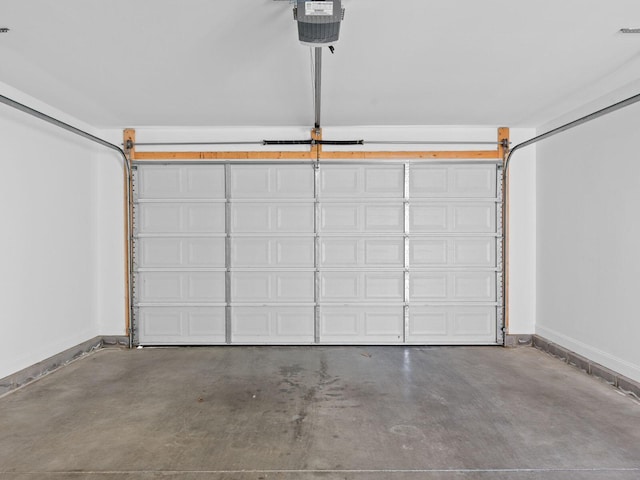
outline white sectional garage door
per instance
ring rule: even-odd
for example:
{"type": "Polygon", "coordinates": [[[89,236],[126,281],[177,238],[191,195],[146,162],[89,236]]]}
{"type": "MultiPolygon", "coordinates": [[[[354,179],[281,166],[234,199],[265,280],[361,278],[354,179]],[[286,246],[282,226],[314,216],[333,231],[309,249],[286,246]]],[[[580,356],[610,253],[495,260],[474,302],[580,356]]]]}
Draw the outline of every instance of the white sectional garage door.
{"type": "Polygon", "coordinates": [[[205,344],[495,344],[502,340],[500,171],[495,164],[452,163],[440,164],[407,162],[390,164],[231,163],[202,165],[166,164],[139,164],[135,173],[134,258],[134,341],[140,345],[205,344]]]}

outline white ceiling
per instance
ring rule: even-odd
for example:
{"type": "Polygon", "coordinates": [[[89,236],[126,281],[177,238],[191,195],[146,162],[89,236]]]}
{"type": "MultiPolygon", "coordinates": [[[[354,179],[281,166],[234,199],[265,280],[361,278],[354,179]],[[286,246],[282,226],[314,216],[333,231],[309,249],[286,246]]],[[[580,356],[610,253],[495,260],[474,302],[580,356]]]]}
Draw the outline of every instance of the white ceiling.
{"type": "MultiPolygon", "coordinates": [[[[310,49],[299,44],[289,1],[261,0],[1,0],[0,27],[11,27],[11,33],[0,35],[0,81],[98,127],[151,126],[312,126],[313,118],[310,49]]],[[[346,12],[335,54],[323,53],[322,126],[375,125],[481,125],[536,126],[608,92],[640,79],[640,35],[621,35],[619,28],[640,26],[640,0],[344,0],[346,12]]]]}

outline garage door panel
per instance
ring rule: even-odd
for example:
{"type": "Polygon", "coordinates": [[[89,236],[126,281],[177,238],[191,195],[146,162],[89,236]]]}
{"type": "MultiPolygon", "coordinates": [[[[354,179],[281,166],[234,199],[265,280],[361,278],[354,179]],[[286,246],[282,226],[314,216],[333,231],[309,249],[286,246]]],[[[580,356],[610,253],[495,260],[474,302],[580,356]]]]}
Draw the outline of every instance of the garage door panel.
{"type": "Polygon", "coordinates": [[[444,301],[452,297],[449,274],[445,272],[412,272],[409,283],[410,287],[410,300],[437,300],[444,301]]]}
{"type": "Polygon", "coordinates": [[[314,268],[314,240],[311,236],[306,238],[272,237],[252,237],[233,237],[231,247],[231,267],[252,267],[257,268],[286,267],[314,268]]]}
{"type": "Polygon", "coordinates": [[[404,261],[404,238],[386,238],[382,239],[367,239],[363,240],[364,246],[364,257],[363,266],[372,267],[378,266],[393,267],[403,267],[404,261]]]}
{"type": "Polygon", "coordinates": [[[138,302],[143,303],[181,303],[190,302],[194,303],[207,302],[225,302],[225,276],[224,272],[146,272],[138,272],[138,302]]]}
{"type": "Polygon", "coordinates": [[[144,338],[148,339],[154,336],[166,340],[168,338],[181,336],[183,332],[182,323],[182,318],[183,314],[180,310],[174,309],[159,309],[142,309],[140,313],[141,328],[144,338]]]}
{"type": "Polygon", "coordinates": [[[323,166],[320,172],[320,185],[319,194],[320,198],[361,198],[365,197],[390,198],[402,198],[404,194],[404,165],[398,165],[377,166],[371,165],[355,166],[343,166],[323,166]]]}
{"type": "Polygon", "coordinates": [[[348,272],[324,272],[320,274],[320,301],[354,301],[363,297],[363,292],[362,280],[360,276],[354,273],[348,272]]]}
{"type": "Polygon", "coordinates": [[[452,278],[454,287],[453,289],[454,299],[458,300],[485,301],[489,302],[496,300],[496,276],[495,272],[466,272],[462,273],[456,273],[450,274],[450,278],[452,278]]]}
{"type": "Polygon", "coordinates": [[[410,206],[410,230],[412,233],[425,232],[445,232],[452,231],[452,223],[450,219],[450,206],[440,203],[424,204],[412,203],[410,206]]]}
{"type": "Polygon", "coordinates": [[[491,343],[495,341],[496,327],[496,308],[491,306],[413,306],[410,311],[408,331],[408,342],[418,343],[427,341],[434,344],[472,344],[491,343]]]}
{"type": "Polygon", "coordinates": [[[404,273],[388,272],[375,274],[371,273],[364,274],[365,292],[364,300],[368,301],[375,300],[403,301],[404,297],[404,273]]]}
{"type": "Polygon", "coordinates": [[[139,239],[139,254],[136,258],[139,268],[169,268],[192,267],[208,267],[225,268],[225,241],[223,237],[207,237],[203,238],[193,237],[184,238],[174,237],[147,237],[139,239]]]}
{"type": "Polygon", "coordinates": [[[452,255],[451,264],[455,266],[484,267],[496,267],[496,237],[480,237],[478,238],[460,238],[451,240],[451,249],[452,255]]]}
{"type": "Polygon", "coordinates": [[[365,232],[403,232],[404,226],[404,204],[396,205],[368,205],[364,206],[365,232]]]}
{"type": "Polygon", "coordinates": [[[419,238],[413,237],[410,243],[410,264],[413,266],[420,266],[424,267],[431,266],[440,266],[447,265],[450,261],[449,256],[450,244],[450,240],[446,238],[419,238]]]}
{"type": "Polygon", "coordinates": [[[232,341],[236,343],[279,344],[309,344],[314,342],[314,307],[286,307],[280,306],[278,307],[231,307],[232,341]]]}
{"type": "Polygon", "coordinates": [[[495,321],[495,309],[483,311],[459,311],[454,314],[453,331],[454,336],[474,337],[483,336],[493,336],[495,321]]]}
{"type": "Polygon", "coordinates": [[[485,232],[489,233],[495,231],[496,211],[496,203],[490,203],[478,204],[480,203],[470,204],[454,205],[452,208],[453,226],[452,230],[456,232],[485,232]]]}
{"type": "Polygon", "coordinates": [[[449,334],[449,309],[441,307],[419,307],[415,306],[410,311],[409,326],[408,330],[409,336],[409,340],[420,340],[430,338],[434,336],[445,337],[449,334]]]}
{"type": "Polygon", "coordinates": [[[147,268],[150,267],[166,267],[181,266],[184,262],[184,250],[183,239],[177,238],[141,238],[138,243],[139,247],[138,250],[140,254],[136,256],[136,260],[139,267],[147,268]]]}
{"type": "Polygon", "coordinates": [[[315,255],[315,243],[313,238],[286,238],[282,239],[278,239],[273,242],[275,245],[275,265],[282,267],[313,267],[315,255]]]}
{"type": "Polygon", "coordinates": [[[351,272],[339,271],[326,271],[320,273],[320,302],[402,302],[404,298],[404,273],[400,271],[370,272],[355,271],[351,272]]]}
{"type": "Polygon", "coordinates": [[[363,329],[361,325],[361,312],[355,309],[323,307],[320,314],[320,337],[322,342],[341,340],[339,341],[345,341],[345,338],[351,341],[360,336],[363,329]]]}
{"type": "Polygon", "coordinates": [[[250,203],[249,203],[234,203],[231,207],[231,233],[314,233],[314,208],[313,203],[303,204],[250,203]]]}
{"type": "Polygon", "coordinates": [[[460,166],[448,167],[452,169],[452,186],[451,190],[458,196],[485,198],[495,198],[497,193],[496,184],[496,170],[495,165],[474,165],[472,166],[460,166]]]}
{"type": "Polygon", "coordinates": [[[233,271],[231,275],[231,298],[234,303],[254,303],[258,302],[275,303],[306,303],[314,301],[314,291],[315,285],[313,272],[264,272],[260,271],[250,272],[243,272],[233,271]]]}
{"type": "Polygon", "coordinates": [[[496,202],[457,202],[453,203],[431,202],[415,202],[410,205],[410,227],[412,233],[494,233],[496,229],[496,202]]]}
{"type": "Polygon", "coordinates": [[[264,307],[259,309],[252,307],[234,307],[232,310],[232,332],[233,340],[240,340],[240,337],[244,337],[245,342],[250,339],[255,340],[263,340],[265,341],[274,335],[272,328],[271,315],[269,311],[264,307]]]}
{"type": "Polygon", "coordinates": [[[272,162],[263,164],[191,165],[138,165],[135,180],[134,326],[141,344],[355,344],[393,344],[397,343],[438,344],[495,344],[499,303],[502,299],[498,288],[499,214],[498,201],[500,184],[495,164],[402,162],[397,164],[336,163],[316,165],[272,162]]]}
{"type": "Polygon", "coordinates": [[[411,167],[410,174],[410,188],[412,198],[496,198],[496,165],[460,165],[440,166],[416,165],[411,167]]]}
{"type": "Polygon", "coordinates": [[[225,233],[225,208],[223,203],[140,203],[137,209],[137,222],[139,233],[225,233]]]}
{"type": "Polygon", "coordinates": [[[394,307],[386,306],[369,307],[349,306],[323,306],[320,310],[320,342],[325,343],[344,343],[351,344],[360,343],[364,344],[371,343],[401,343],[403,339],[403,322],[404,312],[401,306],[394,307]]]}
{"type": "Polygon", "coordinates": [[[496,302],[496,273],[491,271],[483,272],[443,272],[431,271],[427,272],[413,271],[410,277],[410,301],[469,301],[496,302]]]}
{"type": "Polygon", "coordinates": [[[273,256],[273,239],[261,237],[248,237],[244,238],[232,238],[231,243],[231,267],[264,267],[273,266],[275,263],[273,256]]]}
{"type": "Polygon", "coordinates": [[[249,199],[253,198],[268,199],[313,198],[314,192],[314,179],[312,166],[307,165],[236,165],[231,167],[231,199],[249,199]]]}
{"type": "Polygon", "coordinates": [[[402,268],[404,264],[404,237],[388,238],[368,238],[346,237],[329,237],[320,239],[320,266],[325,267],[357,267],[361,268],[392,267],[402,268]]]}
{"type": "Polygon", "coordinates": [[[225,342],[225,307],[141,307],[138,318],[140,323],[139,330],[143,345],[164,344],[199,344],[203,342],[215,344],[225,342]]]}
{"type": "Polygon", "coordinates": [[[358,205],[348,204],[331,204],[321,206],[321,232],[358,232],[363,230],[362,210],[358,205]]]}
{"type": "Polygon", "coordinates": [[[491,268],[496,266],[496,237],[413,237],[410,244],[410,264],[414,267],[438,267],[442,266],[461,267],[482,267],[491,268]]]}
{"type": "Polygon", "coordinates": [[[272,211],[273,207],[265,204],[258,204],[245,203],[241,204],[231,204],[231,233],[244,233],[248,232],[255,233],[268,233],[274,230],[272,218],[272,211]]]}
{"type": "Polygon", "coordinates": [[[328,233],[404,233],[404,207],[403,203],[377,204],[335,203],[321,204],[321,232],[328,233]]]}
{"type": "Polygon", "coordinates": [[[313,205],[280,205],[275,207],[276,225],[276,231],[281,232],[313,232],[315,223],[313,209],[313,205]]]}
{"type": "Polygon", "coordinates": [[[404,165],[395,165],[393,166],[370,166],[364,167],[364,195],[380,198],[386,197],[393,198],[400,198],[404,197],[404,165]]]}
{"type": "Polygon", "coordinates": [[[322,238],[320,241],[320,265],[324,267],[343,267],[355,267],[363,264],[362,240],[357,238],[343,237],[337,237],[335,238],[322,238]]]}
{"type": "Polygon", "coordinates": [[[225,199],[225,175],[223,166],[200,166],[196,165],[184,166],[164,166],[146,166],[139,168],[137,188],[139,199],[225,199]]]}

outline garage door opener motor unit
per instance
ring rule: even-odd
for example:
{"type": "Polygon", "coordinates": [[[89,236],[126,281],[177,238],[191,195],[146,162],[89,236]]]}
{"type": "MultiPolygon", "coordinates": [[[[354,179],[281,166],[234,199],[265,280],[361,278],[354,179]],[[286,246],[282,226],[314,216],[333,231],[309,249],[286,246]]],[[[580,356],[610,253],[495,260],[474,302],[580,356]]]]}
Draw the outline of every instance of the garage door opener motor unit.
{"type": "Polygon", "coordinates": [[[339,37],[340,24],[344,16],[344,10],[341,5],[341,0],[310,1],[300,0],[296,0],[296,4],[294,7],[294,18],[298,24],[299,39],[302,44],[315,47],[327,46],[337,41],[339,37]]]}

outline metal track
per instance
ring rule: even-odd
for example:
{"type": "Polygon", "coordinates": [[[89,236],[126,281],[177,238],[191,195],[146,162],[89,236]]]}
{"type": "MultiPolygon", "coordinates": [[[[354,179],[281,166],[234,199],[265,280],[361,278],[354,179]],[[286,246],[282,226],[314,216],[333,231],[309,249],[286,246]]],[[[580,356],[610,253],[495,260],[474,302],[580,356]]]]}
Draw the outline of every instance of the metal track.
{"type": "Polygon", "coordinates": [[[592,113],[570,122],[518,144],[510,150],[505,161],[505,175],[508,175],[508,169],[512,157],[515,152],[525,147],[529,146],[556,135],[609,114],[626,107],[634,104],[640,101],[640,93],[592,113]]]}

